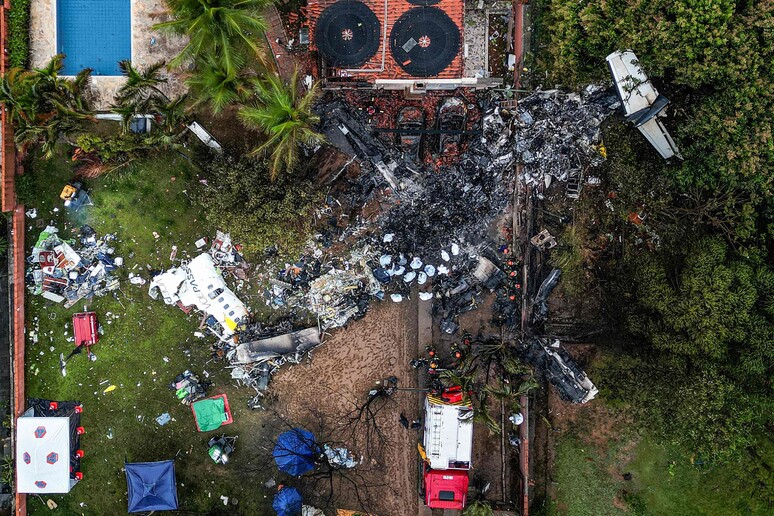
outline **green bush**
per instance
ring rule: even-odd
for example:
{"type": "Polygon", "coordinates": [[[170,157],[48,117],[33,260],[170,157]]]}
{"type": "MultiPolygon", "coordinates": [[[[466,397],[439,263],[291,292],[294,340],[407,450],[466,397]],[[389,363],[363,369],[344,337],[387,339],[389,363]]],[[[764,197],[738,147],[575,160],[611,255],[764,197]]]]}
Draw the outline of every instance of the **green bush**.
{"type": "Polygon", "coordinates": [[[319,198],[312,181],[304,177],[299,171],[281,175],[274,182],[269,178],[269,162],[244,157],[237,159],[226,157],[217,157],[213,160],[202,164],[203,173],[191,190],[192,200],[201,207],[210,226],[214,229],[222,229],[230,232],[234,241],[241,243],[249,259],[260,256],[268,248],[275,246],[282,256],[294,256],[301,250],[311,230],[313,218],[310,212],[319,198]]]}
{"type": "Polygon", "coordinates": [[[29,53],[29,36],[30,0],[12,0],[12,7],[8,12],[8,29],[9,33],[8,44],[8,54],[10,66],[20,68],[27,68],[29,53]]]}
{"type": "Polygon", "coordinates": [[[572,225],[566,228],[559,239],[559,246],[552,252],[550,261],[552,265],[562,270],[561,284],[564,291],[570,298],[578,298],[586,292],[588,285],[588,281],[583,253],[586,236],[586,232],[583,227],[572,225]]]}
{"type": "Polygon", "coordinates": [[[17,200],[20,204],[33,204],[36,198],[35,183],[32,173],[28,173],[20,176],[16,176],[15,181],[15,188],[17,200]]]}

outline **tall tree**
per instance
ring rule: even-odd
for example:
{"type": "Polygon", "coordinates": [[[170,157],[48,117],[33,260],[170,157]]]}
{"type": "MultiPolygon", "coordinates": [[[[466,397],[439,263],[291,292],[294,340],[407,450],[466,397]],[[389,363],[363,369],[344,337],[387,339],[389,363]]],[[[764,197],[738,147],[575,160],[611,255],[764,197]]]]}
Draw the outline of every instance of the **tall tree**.
{"type": "Polygon", "coordinates": [[[197,61],[197,71],[185,82],[195,99],[194,106],[208,104],[213,112],[217,114],[230,105],[247,99],[251,91],[249,80],[241,73],[230,74],[222,62],[211,56],[207,56],[197,61]]]}
{"type": "Polygon", "coordinates": [[[15,127],[15,141],[23,153],[32,145],[41,144],[45,158],[51,157],[58,139],[80,129],[82,122],[93,119],[93,113],[89,108],[85,93],[91,76],[91,69],[81,70],[73,79],[58,77],[63,65],[64,55],[60,54],[53,57],[45,67],[28,71],[16,68],[9,70],[0,83],[0,100],[10,111],[15,127]]]}
{"type": "Polygon", "coordinates": [[[241,108],[239,115],[246,127],[262,130],[268,139],[253,151],[254,155],[271,152],[271,178],[275,179],[280,172],[292,169],[298,160],[300,145],[312,146],[323,142],[325,138],[312,127],[319,122],[319,117],[312,111],[313,105],[319,95],[318,84],[314,84],[306,93],[302,93],[297,69],[288,84],[284,83],[277,75],[269,74],[264,78],[255,82],[256,105],[241,108]]]}
{"type": "Polygon", "coordinates": [[[145,106],[154,102],[158,99],[167,100],[167,96],[159,87],[167,82],[166,78],[161,76],[161,72],[165,65],[162,61],[151,65],[141,70],[134,67],[131,60],[124,60],[119,63],[120,67],[127,80],[118,91],[116,100],[119,105],[133,105],[141,109],[145,106]]]}
{"type": "Polygon", "coordinates": [[[266,26],[261,12],[271,4],[272,0],[167,0],[174,19],[164,23],[156,24],[155,28],[188,37],[188,43],[179,54],[170,62],[171,66],[182,66],[186,61],[216,55],[229,75],[237,75],[241,62],[244,58],[255,57],[261,53],[261,42],[266,26]]]}

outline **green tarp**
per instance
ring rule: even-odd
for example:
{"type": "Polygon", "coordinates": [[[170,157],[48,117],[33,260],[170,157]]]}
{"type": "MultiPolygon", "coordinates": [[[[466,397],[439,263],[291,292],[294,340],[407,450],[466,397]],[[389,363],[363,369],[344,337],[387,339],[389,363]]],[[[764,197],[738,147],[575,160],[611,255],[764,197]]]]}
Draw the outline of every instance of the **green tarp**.
{"type": "Polygon", "coordinates": [[[198,428],[200,432],[205,432],[217,429],[226,421],[228,420],[228,416],[225,410],[225,403],[223,398],[211,399],[210,398],[198,401],[193,404],[193,408],[195,415],[198,428]]]}

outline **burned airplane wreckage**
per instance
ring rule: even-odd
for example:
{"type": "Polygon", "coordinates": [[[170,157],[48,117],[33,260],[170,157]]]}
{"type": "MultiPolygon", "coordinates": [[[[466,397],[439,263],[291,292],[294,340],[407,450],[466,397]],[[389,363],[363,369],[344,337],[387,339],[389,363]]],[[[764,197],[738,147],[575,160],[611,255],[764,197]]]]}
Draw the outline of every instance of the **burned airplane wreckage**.
{"type": "MultiPolygon", "coordinates": [[[[515,264],[490,234],[492,223],[507,210],[515,181],[545,184],[558,181],[582,185],[584,171],[605,159],[599,151],[602,121],[620,105],[615,93],[590,86],[581,94],[568,94],[554,90],[537,92],[519,101],[518,107],[501,107],[498,99],[480,97],[466,98],[468,112],[478,111],[481,130],[468,130],[463,152],[440,167],[416,162],[416,156],[375,135],[368,114],[339,99],[321,104],[320,113],[328,141],[360,165],[361,173],[350,181],[349,188],[338,196],[330,194],[326,214],[330,219],[329,230],[320,235],[309,254],[279,273],[269,297],[270,304],[293,304],[311,306],[323,329],[336,327],[365,314],[369,300],[389,298],[397,303],[409,297],[413,284],[418,284],[421,301],[435,299],[448,316],[444,316],[444,331],[455,333],[455,317],[472,306],[483,288],[495,291],[507,283],[515,264]],[[324,261],[325,249],[335,246],[350,249],[350,258],[324,261]],[[498,281],[483,275],[482,259],[492,263],[487,269],[498,281]],[[520,178],[516,178],[516,162],[524,163],[520,178]],[[378,206],[374,213],[366,213],[363,206],[378,206]]],[[[507,288],[516,291],[521,287],[515,282],[507,288]]],[[[498,305],[508,309],[508,302],[498,305]]]]}
{"type": "MultiPolygon", "coordinates": [[[[270,306],[306,310],[317,318],[320,330],[340,327],[365,315],[373,300],[405,301],[417,292],[420,302],[431,302],[442,332],[453,335],[459,330],[458,315],[477,308],[484,290],[496,293],[493,322],[512,330],[519,319],[521,293],[517,269],[520,265],[502,239],[492,234],[493,221],[507,212],[515,182],[548,187],[553,182],[566,183],[570,199],[582,188],[584,172],[603,161],[600,124],[621,104],[614,92],[591,86],[579,95],[555,91],[538,91],[520,100],[516,108],[498,94],[459,97],[468,113],[476,112],[475,121],[467,125],[455,155],[417,152],[413,146],[408,152],[401,148],[402,138],[384,138],[374,127],[374,117],[357,102],[346,102],[339,96],[318,106],[327,140],[351,160],[333,178],[341,177],[350,162],[358,162],[360,173],[346,179],[348,188],[332,191],[317,215],[325,228],[308,247],[306,254],[277,273],[264,297],[270,306]],[[517,177],[516,162],[524,164],[517,177]]],[[[238,375],[247,370],[244,358],[232,361],[238,375]]],[[[573,371],[576,366],[560,354],[553,353],[563,359],[561,370],[573,371]]],[[[549,360],[531,362],[537,367],[548,370],[554,355],[548,354],[549,360]]],[[[543,300],[536,318],[544,318],[548,308],[543,300]]],[[[591,388],[582,397],[567,395],[574,401],[588,400],[591,388]]],[[[263,367],[266,379],[271,367],[263,367]]],[[[394,107],[400,121],[401,109],[394,107]]]]}

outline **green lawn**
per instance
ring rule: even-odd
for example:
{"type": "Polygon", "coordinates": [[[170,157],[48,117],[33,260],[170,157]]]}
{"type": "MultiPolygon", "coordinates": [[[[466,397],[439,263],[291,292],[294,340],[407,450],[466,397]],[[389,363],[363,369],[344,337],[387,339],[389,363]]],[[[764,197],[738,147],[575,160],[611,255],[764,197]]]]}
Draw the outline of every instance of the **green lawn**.
{"type": "Polygon", "coordinates": [[[571,434],[558,437],[553,477],[556,495],[549,507],[548,514],[580,516],[628,514],[643,515],[698,516],[759,515],[771,514],[774,491],[770,470],[774,464],[774,443],[768,438],[762,437],[755,452],[757,456],[748,455],[740,461],[718,466],[692,464],[691,457],[678,448],[636,436],[623,437],[617,442],[610,441],[606,449],[582,442],[580,435],[571,434]],[[630,480],[624,480],[624,473],[632,474],[630,480]]]}
{"type": "MultiPolygon", "coordinates": [[[[175,458],[181,509],[212,514],[269,514],[270,491],[261,485],[275,472],[258,463],[254,452],[262,438],[263,413],[247,411],[245,403],[251,391],[234,389],[222,363],[209,362],[211,340],[193,337],[199,318],[149,298],[146,286],[133,286],[126,279],[130,271],[149,279],[149,270],[169,268],[171,245],[178,245],[178,258],[195,252],[194,240],[211,233],[192,212],[185,193],[196,167],[178,154],[134,164],[89,184],[95,205],[76,215],[65,213],[57,196],[72,173],[69,162],[60,155],[50,162],[34,163],[30,166],[39,218],[27,220],[28,252],[46,222],[56,223],[62,237],[75,236],[80,223],[89,223],[100,236],[108,232],[117,232],[116,255],[125,258],[120,293],[80,303],[68,310],[38,297],[27,296],[27,329],[41,336],[35,345],[28,337],[27,358],[27,396],[82,401],[85,410],[81,421],[87,430],[81,443],[86,454],[82,468],[85,478],[67,496],[51,496],[60,505],[59,514],[123,514],[126,509],[126,486],[122,466],[124,461],[145,461],[175,458]],[[184,369],[210,373],[215,382],[210,394],[227,392],[236,422],[221,430],[230,435],[240,435],[232,462],[227,466],[214,465],[206,454],[207,438],[222,432],[197,433],[190,409],[178,403],[166,385],[184,369]],[[71,359],[64,379],[59,372],[59,353],[68,353],[73,346],[65,339],[71,335],[70,315],[85,308],[96,311],[105,332],[94,351],[99,360],[89,363],[82,354],[71,359]],[[175,419],[162,428],[153,419],[165,411],[175,419]],[[238,498],[238,506],[224,507],[220,495],[238,498]],[[110,384],[117,386],[113,392],[102,393],[110,384]]],[[[40,497],[29,497],[31,514],[50,514],[40,497]]]]}

